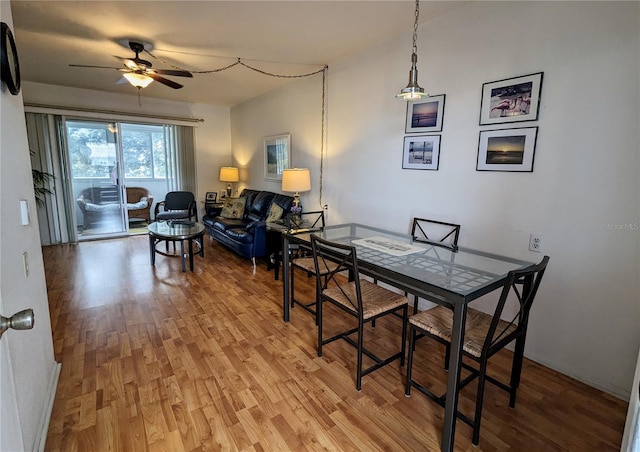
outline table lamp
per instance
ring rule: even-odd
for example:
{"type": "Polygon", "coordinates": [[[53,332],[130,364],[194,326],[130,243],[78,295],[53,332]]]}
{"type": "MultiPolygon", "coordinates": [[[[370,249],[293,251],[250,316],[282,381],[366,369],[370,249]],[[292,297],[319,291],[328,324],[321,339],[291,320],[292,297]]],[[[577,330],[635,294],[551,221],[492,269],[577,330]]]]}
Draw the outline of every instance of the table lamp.
{"type": "Polygon", "coordinates": [[[219,180],[223,182],[227,182],[227,187],[226,189],[227,193],[227,197],[231,197],[232,191],[232,187],[231,182],[239,182],[239,171],[237,167],[220,167],[219,180]]]}
{"type": "Polygon", "coordinates": [[[294,197],[293,206],[298,207],[300,206],[300,192],[311,191],[310,170],[307,168],[294,168],[292,169],[284,169],[282,177],[282,191],[289,192],[295,192],[294,197]]]}

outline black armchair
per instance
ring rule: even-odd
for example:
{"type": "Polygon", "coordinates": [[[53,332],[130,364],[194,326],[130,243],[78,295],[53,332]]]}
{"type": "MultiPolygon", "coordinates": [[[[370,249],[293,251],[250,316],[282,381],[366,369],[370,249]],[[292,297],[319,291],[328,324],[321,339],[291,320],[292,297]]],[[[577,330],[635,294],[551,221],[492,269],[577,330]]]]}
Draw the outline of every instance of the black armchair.
{"type": "Polygon", "coordinates": [[[198,219],[195,197],[192,192],[184,191],[172,191],[167,194],[164,201],[157,203],[155,209],[155,220],[158,221],[184,219],[191,221],[193,217],[197,223],[198,219]]]}

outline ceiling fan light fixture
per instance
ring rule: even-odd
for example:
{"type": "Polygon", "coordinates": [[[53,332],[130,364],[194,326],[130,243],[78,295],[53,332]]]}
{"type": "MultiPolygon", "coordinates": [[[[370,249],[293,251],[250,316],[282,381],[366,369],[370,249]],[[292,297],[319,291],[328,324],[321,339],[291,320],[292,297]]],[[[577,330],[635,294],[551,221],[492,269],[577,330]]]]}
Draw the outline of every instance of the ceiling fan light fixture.
{"type": "Polygon", "coordinates": [[[144,88],[148,86],[152,81],[153,83],[153,78],[146,75],[135,73],[123,73],[123,77],[127,79],[132,86],[139,88],[144,88]]]}

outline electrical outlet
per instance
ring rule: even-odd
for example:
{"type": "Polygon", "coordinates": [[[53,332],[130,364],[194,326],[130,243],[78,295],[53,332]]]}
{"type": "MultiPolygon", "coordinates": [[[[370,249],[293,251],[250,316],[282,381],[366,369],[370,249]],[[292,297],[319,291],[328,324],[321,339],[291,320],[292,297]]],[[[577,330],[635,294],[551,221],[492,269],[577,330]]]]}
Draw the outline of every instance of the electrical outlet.
{"type": "Polygon", "coordinates": [[[535,252],[542,252],[542,236],[537,234],[530,234],[529,250],[535,252]]]}
{"type": "Polygon", "coordinates": [[[324,204],[326,205],[323,205],[323,209],[326,210],[328,210],[329,207],[328,204],[324,204]]]}

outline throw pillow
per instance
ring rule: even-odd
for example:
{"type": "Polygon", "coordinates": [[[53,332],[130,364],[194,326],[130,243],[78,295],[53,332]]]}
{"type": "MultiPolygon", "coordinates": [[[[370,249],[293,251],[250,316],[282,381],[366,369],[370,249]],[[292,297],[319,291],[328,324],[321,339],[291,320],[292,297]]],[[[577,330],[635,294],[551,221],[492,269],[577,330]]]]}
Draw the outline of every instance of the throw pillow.
{"type": "Polygon", "coordinates": [[[268,215],[265,221],[268,223],[270,222],[274,222],[280,220],[284,211],[282,207],[281,207],[275,203],[273,203],[270,208],[268,215]]]}
{"type": "Polygon", "coordinates": [[[224,218],[231,219],[242,219],[244,214],[244,210],[246,201],[246,198],[243,197],[239,198],[226,198],[220,216],[224,218]]]}

